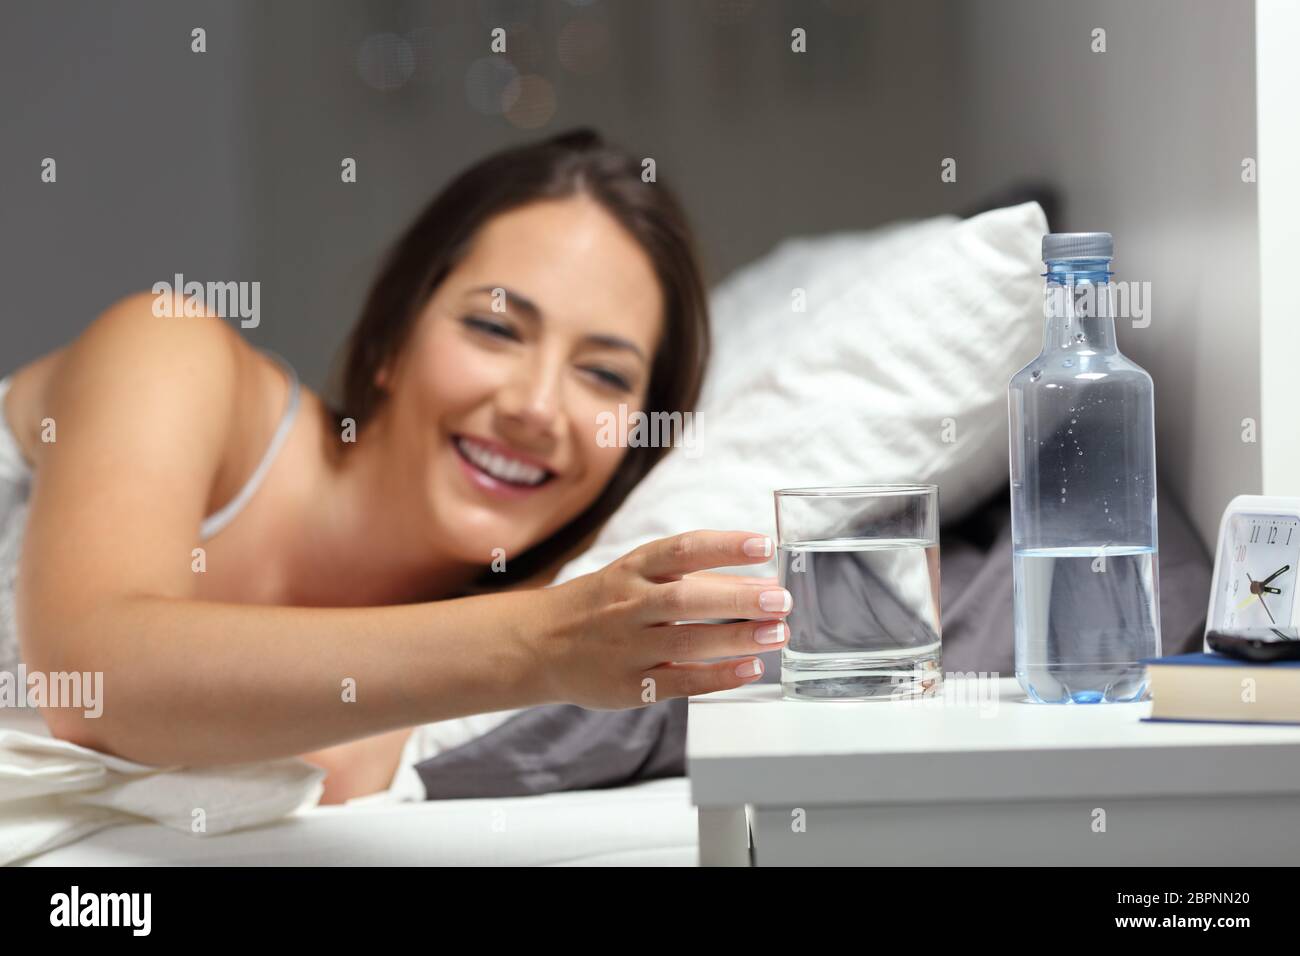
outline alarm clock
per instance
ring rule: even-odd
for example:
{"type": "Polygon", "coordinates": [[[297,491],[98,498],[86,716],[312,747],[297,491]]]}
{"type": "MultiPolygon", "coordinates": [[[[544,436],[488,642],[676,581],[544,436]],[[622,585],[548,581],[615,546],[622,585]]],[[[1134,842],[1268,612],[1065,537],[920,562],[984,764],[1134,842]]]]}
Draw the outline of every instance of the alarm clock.
{"type": "Polygon", "coordinates": [[[1234,628],[1269,627],[1289,627],[1297,625],[1297,573],[1300,569],[1300,498],[1247,495],[1232,498],[1221,519],[1205,632],[1234,628]]]}

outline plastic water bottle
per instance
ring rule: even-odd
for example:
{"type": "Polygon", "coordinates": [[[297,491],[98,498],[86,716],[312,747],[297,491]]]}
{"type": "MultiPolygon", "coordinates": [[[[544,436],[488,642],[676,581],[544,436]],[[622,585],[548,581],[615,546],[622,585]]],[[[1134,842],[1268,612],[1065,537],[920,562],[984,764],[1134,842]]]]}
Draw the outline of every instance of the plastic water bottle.
{"type": "Polygon", "coordinates": [[[1116,303],[1131,301],[1110,282],[1113,241],[1109,233],[1046,234],[1041,245],[1046,266],[1044,343],[1041,353],[1010,380],[1009,398],[1016,677],[1030,699],[1041,702],[1086,703],[1140,700],[1147,695],[1147,678],[1140,659],[1160,654],[1153,384],[1147,372],[1119,352],[1116,342],[1116,303]]]}

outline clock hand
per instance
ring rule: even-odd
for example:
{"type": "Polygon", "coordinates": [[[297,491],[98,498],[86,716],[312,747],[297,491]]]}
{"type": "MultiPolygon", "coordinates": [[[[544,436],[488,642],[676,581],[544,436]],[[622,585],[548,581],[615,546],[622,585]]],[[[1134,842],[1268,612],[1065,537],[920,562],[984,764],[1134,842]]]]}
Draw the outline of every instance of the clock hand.
{"type": "Polygon", "coordinates": [[[1261,586],[1261,593],[1282,594],[1281,589],[1275,587],[1267,586],[1261,586]]]}
{"type": "Polygon", "coordinates": [[[1269,617],[1274,626],[1276,626],[1276,621],[1273,617],[1266,604],[1263,600],[1261,594],[1260,598],[1260,602],[1266,613],[1269,617]]]}
{"type": "Polygon", "coordinates": [[[1260,582],[1261,586],[1270,584],[1273,580],[1289,570],[1290,570],[1290,566],[1286,565],[1272,574],[1264,580],[1260,582]]]}
{"type": "Polygon", "coordinates": [[[1244,574],[1250,584],[1250,595],[1237,605],[1237,610],[1241,610],[1255,599],[1259,597],[1260,591],[1259,583],[1253,580],[1250,576],[1248,572],[1244,572],[1244,574]]]}

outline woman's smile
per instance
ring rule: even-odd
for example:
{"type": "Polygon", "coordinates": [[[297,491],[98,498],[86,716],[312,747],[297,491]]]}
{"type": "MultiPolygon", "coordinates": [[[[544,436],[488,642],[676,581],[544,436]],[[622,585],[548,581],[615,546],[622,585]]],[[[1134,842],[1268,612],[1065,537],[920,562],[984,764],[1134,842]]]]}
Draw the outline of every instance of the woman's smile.
{"type": "Polygon", "coordinates": [[[451,443],[463,472],[475,487],[492,495],[510,498],[524,497],[534,493],[556,477],[556,473],[536,459],[516,451],[497,441],[458,434],[451,437],[451,443]]]}

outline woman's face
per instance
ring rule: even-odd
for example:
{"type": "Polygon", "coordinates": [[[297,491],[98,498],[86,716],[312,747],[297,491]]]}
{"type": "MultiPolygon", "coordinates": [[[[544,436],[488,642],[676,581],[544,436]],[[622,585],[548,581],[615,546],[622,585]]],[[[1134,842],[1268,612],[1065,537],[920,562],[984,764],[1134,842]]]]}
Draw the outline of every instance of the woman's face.
{"type": "Polygon", "coordinates": [[[421,489],[439,548],[468,563],[487,564],[502,553],[508,561],[555,532],[593,503],[628,451],[598,440],[601,412],[618,415],[622,403],[630,414],[643,408],[651,364],[662,330],[663,298],[649,257],[619,223],[590,198],[577,196],[533,203],[491,218],[479,231],[466,254],[429,300],[395,366],[380,373],[379,381],[389,392],[389,454],[421,489]]]}

